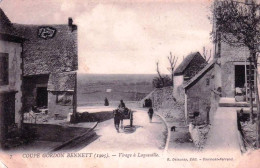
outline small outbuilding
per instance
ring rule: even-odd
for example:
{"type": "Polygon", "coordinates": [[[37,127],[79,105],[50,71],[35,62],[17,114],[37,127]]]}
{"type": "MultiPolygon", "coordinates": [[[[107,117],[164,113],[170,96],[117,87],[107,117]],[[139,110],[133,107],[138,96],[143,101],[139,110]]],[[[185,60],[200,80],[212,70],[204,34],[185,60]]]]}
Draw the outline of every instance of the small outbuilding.
{"type": "Polygon", "coordinates": [[[188,82],[188,83],[184,85],[185,93],[185,116],[187,123],[192,122],[197,125],[207,123],[209,123],[210,115],[209,113],[211,108],[211,102],[212,96],[211,94],[214,89],[215,82],[214,75],[214,68],[215,60],[214,60],[205,67],[188,82]]]}
{"type": "Polygon", "coordinates": [[[185,57],[181,64],[177,67],[174,73],[174,87],[176,88],[182,84],[184,83],[182,82],[188,81],[193,77],[202,69],[207,65],[207,63],[206,61],[199,52],[194,52],[185,57]]]}

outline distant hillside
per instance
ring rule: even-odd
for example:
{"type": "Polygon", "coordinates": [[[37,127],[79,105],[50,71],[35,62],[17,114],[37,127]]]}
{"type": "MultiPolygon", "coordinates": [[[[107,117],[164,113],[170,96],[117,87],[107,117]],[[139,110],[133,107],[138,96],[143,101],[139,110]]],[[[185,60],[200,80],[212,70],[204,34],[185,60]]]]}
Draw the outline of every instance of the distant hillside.
{"type": "Polygon", "coordinates": [[[78,104],[80,105],[87,104],[91,102],[103,102],[106,96],[110,101],[118,101],[122,99],[126,101],[138,101],[143,98],[153,90],[152,84],[152,80],[156,75],[124,74],[78,74],[78,104]]]}

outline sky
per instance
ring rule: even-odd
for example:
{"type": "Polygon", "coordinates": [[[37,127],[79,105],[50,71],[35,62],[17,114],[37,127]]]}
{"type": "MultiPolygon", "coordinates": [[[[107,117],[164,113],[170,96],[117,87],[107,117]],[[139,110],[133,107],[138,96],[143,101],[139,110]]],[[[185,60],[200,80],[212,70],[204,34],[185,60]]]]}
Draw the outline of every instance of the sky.
{"type": "Polygon", "coordinates": [[[67,24],[68,17],[72,17],[74,22],[78,27],[78,43],[79,73],[112,74],[152,74],[156,73],[156,62],[159,61],[159,68],[162,73],[170,73],[167,69],[169,65],[167,58],[171,52],[174,56],[178,57],[177,65],[180,64],[184,57],[193,52],[202,52],[204,45],[208,51],[214,47],[210,38],[210,33],[212,30],[212,25],[210,20],[211,12],[210,7],[212,2],[208,0],[107,0],[2,0],[0,6],[12,22],[16,23],[31,24],[67,24]]]}

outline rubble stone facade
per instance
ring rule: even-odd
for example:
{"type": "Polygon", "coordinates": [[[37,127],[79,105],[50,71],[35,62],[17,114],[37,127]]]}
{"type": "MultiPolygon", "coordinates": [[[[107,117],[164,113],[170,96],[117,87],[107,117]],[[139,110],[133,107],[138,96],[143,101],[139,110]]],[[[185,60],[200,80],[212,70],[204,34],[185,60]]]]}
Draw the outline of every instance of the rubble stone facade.
{"type": "Polygon", "coordinates": [[[76,72],[78,68],[77,33],[77,27],[70,17],[67,24],[59,25],[27,25],[11,23],[0,7],[0,142],[2,146],[8,132],[9,126],[17,124],[20,128],[24,112],[28,112],[33,106],[48,108],[49,115],[54,115],[58,113],[65,117],[69,112],[76,112],[76,84],[77,80],[76,76],[76,72]]]}

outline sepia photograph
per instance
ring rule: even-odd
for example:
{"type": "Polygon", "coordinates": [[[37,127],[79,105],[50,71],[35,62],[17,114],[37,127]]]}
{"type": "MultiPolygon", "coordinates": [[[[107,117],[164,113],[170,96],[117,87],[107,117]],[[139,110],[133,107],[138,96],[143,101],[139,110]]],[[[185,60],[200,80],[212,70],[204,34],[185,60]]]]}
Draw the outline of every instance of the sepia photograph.
{"type": "Polygon", "coordinates": [[[260,104],[259,100],[260,82],[258,69],[260,52],[260,0],[43,0],[0,0],[0,167],[7,168],[19,167],[38,168],[44,167],[125,168],[254,168],[260,167],[260,104]]]}

